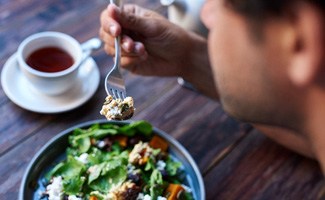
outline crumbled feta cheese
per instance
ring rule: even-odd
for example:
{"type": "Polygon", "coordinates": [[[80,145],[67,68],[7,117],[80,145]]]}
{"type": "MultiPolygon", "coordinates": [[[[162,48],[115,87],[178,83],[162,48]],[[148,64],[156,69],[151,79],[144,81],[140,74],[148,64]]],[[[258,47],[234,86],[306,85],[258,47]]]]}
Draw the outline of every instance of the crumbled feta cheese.
{"type": "Polygon", "coordinates": [[[104,148],[106,144],[105,143],[105,142],[101,140],[102,141],[98,141],[97,146],[99,148],[104,148]]]}
{"type": "Polygon", "coordinates": [[[136,200],[143,200],[144,194],[143,193],[139,193],[136,200]]]}
{"type": "Polygon", "coordinates": [[[124,120],[128,119],[132,117],[135,109],[134,107],[133,98],[131,97],[127,97],[124,99],[112,99],[114,98],[110,95],[105,98],[104,106],[103,104],[100,114],[105,116],[108,120],[124,120]]]}
{"type": "Polygon", "coordinates": [[[143,199],[144,200],[152,200],[152,197],[150,195],[146,194],[143,199]]]}
{"type": "Polygon", "coordinates": [[[74,195],[69,195],[68,198],[68,200],[82,200],[82,198],[80,198],[74,195]]]}
{"type": "Polygon", "coordinates": [[[129,163],[128,163],[127,167],[128,173],[133,173],[136,169],[137,168],[133,165],[129,163]]]}
{"type": "Polygon", "coordinates": [[[135,200],[152,200],[152,197],[149,195],[148,194],[144,195],[143,193],[139,193],[137,199],[135,200]]]}
{"type": "Polygon", "coordinates": [[[76,159],[84,164],[87,164],[88,162],[87,157],[88,159],[88,154],[86,153],[81,154],[78,158],[77,156],[76,159]]]}
{"type": "MultiPolygon", "coordinates": [[[[149,195],[148,194],[144,195],[143,193],[139,193],[137,199],[135,200],[152,200],[152,197],[149,195]]],[[[157,200],[167,200],[167,198],[160,196],[159,197],[158,195],[157,200]]]]}
{"type": "Polygon", "coordinates": [[[56,177],[53,177],[51,184],[49,184],[46,188],[46,194],[48,194],[48,200],[61,200],[63,196],[63,188],[62,177],[60,176],[56,177]]]}
{"type": "Polygon", "coordinates": [[[166,165],[166,163],[162,160],[158,160],[158,162],[156,164],[157,170],[162,171],[165,169],[166,165]]]}

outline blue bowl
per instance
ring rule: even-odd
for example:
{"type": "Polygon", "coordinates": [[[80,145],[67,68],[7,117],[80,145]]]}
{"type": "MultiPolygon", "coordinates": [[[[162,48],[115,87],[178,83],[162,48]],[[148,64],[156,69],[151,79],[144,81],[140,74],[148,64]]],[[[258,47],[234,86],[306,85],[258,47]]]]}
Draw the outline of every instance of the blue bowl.
{"type": "MultiPolygon", "coordinates": [[[[94,124],[107,124],[109,123],[119,125],[123,125],[131,123],[133,121],[109,121],[102,119],[104,120],[96,120],[83,123],[75,126],[63,131],[53,138],[43,146],[33,158],[26,170],[21,183],[19,194],[19,200],[24,200],[29,199],[38,200],[41,192],[45,190],[42,186],[42,181],[45,173],[54,166],[54,164],[65,158],[65,151],[68,145],[68,136],[77,128],[87,128],[94,124]]],[[[187,184],[191,189],[195,200],[205,200],[205,190],[202,176],[195,162],[186,149],[181,144],[168,134],[154,127],[153,132],[166,140],[169,144],[169,152],[171,156],[183,164],[183,170],[185,171],[187,184]]]]}

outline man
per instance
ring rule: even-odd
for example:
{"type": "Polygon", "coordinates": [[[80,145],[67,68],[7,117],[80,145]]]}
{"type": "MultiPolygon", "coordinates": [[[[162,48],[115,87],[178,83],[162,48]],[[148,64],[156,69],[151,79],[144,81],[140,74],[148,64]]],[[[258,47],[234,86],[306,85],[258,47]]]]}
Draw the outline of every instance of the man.
{"type": "Polygon", "coordinates": [[[121,34],[123,28],[122,41],[123,56],[122,61],[123,67],[135,73],[143,75],[168,76],[180,76],[191,83],[204,94],[213,98],[220,100],[226,112],[240,120],[251,123],[269,137],[287,147],[304,155],[317,159],[325,173],[325,42],[325,26],[324,1],[312,0],[296,0],[292,1],[272,0],[207,0],[201,14],[202,19],[209,30],[209,36],[207,41],[194,33],[188,32],[173,24],[157,13],[132,5],[125,5],[122,11],[111,4],[102,14],[100,35],[105,44],[105,50],[110,56],[114,54],[113,38],[121,34]]]}

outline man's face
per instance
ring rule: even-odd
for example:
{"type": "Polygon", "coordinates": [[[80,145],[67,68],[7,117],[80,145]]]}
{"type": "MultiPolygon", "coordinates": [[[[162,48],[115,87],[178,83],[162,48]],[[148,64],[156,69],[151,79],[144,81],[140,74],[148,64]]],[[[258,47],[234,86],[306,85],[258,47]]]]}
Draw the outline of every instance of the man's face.
{"type": "MultiPolygon", "coordinates": [[[[229,114],[245,121],[259,123],[272,123],[277,124],[281,123],[281,118],[278,118],[276,112],[282,104],[281,101],[291,97],[284,85],[288,85],[285,81],[282,71],[285,64],[285,55],[281,55],[281,52],[277,52],[281,46],[276,41],[276,34],[274,34],[274,41],[267,41],[259,42],[253,39],[254,38],[249,25],[247,19],[226,6],[223,0],[207,0],[201,13],[202,20],[209,30],[209,36],[208,40],[209,54],[215,80],[223,107],[229,114]]],[[[274,29],[273,26],[267,34],[272,33],[274,29]]]]}

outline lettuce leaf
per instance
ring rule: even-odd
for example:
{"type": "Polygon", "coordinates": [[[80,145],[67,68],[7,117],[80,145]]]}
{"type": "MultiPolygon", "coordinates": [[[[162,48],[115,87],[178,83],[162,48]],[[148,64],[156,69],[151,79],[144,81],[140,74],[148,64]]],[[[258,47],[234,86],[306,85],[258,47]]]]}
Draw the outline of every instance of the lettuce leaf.
{"type": "Polygon", "coordinates": [[[133,136],[137,133],[139,133],[145,136],[150,136],[152,133],[152,129],[153,129],[151,124],[145,121],[141,120],[142,121],[137,121],[124,126],[123,126],[119,129],[121,133],[127,136],[133,136]]]}
{"type": "Polygon", "coordinates": [[[177,174],[178,170],[182,165],[180,162],[174,161],[172,160],[170,156],[169,156],[167,160],[166,161],[166,170],[169,176],[175,176],[177,174]]]}
{"type": "Polygon", "coordinates": [[[105,166],[102,170],[102,174],[99,176],[89,184],[89,187],[94,190],[96,190],[103,193],[108,193],[112,187],[119,185],[121,185],[127,178],[127,169],[126,165],[122,165],[124,166],[120,166],[106,170],[105,171],[104,176],[103,174],[105,166]]]}
{"type": "Polygon", "coordinates": [[[51,170],[49,174],[50,177],[62,176],[62,178],[67,180],[68,179],[74,177],[80,177],[82,173],[86,171],[84,164],[77,160],[72,156],[68,156],[67,160],[64,162],[59,163],[56,167],[51,170]]]}
{"type": "Polygon", "coordinates": [[[76,195],[81,192],[82,188],[83,185],[85,181],[85,177],[75,176],[77,177],[69,177],[69,179],[64,179],[63,182],[63,186],[65,193],[69,194],[70,195],[76,195]]]}
{"type": "Polygon", "coordinates": [[[127,165],[128,161],[127,160],[128,152],[126,151],[112,159],[104,162],[98,165],[92,166],[88,179],[88,183],[89,187],[95,190],[105,193],[107,193],[113,186],[120,185],[127,179],[127,165]]]}

